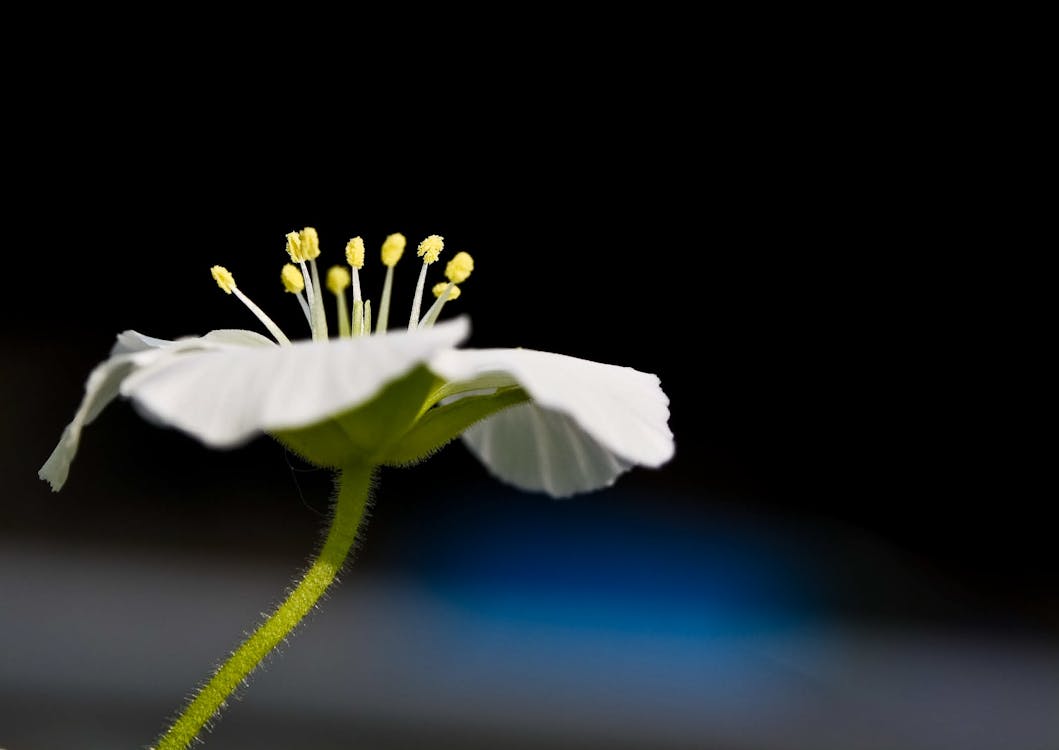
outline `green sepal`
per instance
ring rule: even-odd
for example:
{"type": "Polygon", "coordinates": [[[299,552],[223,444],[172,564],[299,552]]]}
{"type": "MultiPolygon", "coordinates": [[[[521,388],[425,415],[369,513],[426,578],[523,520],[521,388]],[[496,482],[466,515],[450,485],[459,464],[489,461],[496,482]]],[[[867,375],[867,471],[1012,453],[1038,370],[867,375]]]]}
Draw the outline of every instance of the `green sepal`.
{"type": "Polygon", "coordinates": [[[404,376],[389,383],[371,399],[359,406],[315,424],[300,428],[273,432],[273,436],[286,446],[309,462],[321,467],[338,468],[351,464],[364,464],[377,465],[384,463],[379,456],[389,456],[412,426],[431,393],[436,392],[443,382],[423,366],[419,366],[404,376]]]}
{"type": "Polygon", "coordinates": [[[376,455],[378,462],[383,465],[400,466],[418,462],[432,455],[475,423],[503,409],[528,401],[529,395],[520,387],[507,387],[486,395],[465,396],[448,404],[435,406],[423,414],[400,440],[392,445],[389,451],[376,455]]]}

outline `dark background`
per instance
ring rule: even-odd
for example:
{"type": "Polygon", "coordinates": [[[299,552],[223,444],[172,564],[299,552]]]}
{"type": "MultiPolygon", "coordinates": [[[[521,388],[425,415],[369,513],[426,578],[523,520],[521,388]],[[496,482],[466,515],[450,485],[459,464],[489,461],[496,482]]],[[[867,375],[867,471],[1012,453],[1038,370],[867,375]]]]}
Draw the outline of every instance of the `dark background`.
{"type": "MultiPolygon", "coordinates": [[[[115,404],[87,430],[67,488],[55,496],[34,476],[78,404],[85,377],[122,329],[173,338],[219,327],[258,327],[247,311],[216,288],[207,271],[215,262],[229,267],[244,290],[289,331],[299,331],[300,313],[278,284],[285,233],[309,224],[319,229],[326,267],[358,233],[369,248],[364,291],[377,300],[382,278],[376,252],[386,233],[403,232],[411,250],[427,233],[444,235],[447,253],[468,249],[477,269],[447,313],[467,312],[474,326],[470,345],[540,348],[656,372],[670,398],[677,456],[659,471],[634,470],[609,491],[560,503],[498,487],[458,444],[408,472],[385,472],[357,564],[367,570],[422,574],[439,564],[437,534],[554,533],[590,531],[596,519],[650,514],[704,534],[734,520],[790,538],[811,569],[802,603],[824,619],[1052,638],[1059,623],[1058,564],[1032,467],[1041,453],[998,423],[989,349],[995,330],[965,284],[944,233],[943,198],[936,181],[954,154],[931,145],[937,133],[927,110],[916,128],[895,126],[844,87],[815,88],[775,67],[761,77],[744,64],[739,77],[667,77],[664,63],[646,71],[630,61],[604,80],[591,74],[545,84],[525,70],[467,101],[440,75],[427,99],[362,92],[354,101],[293,89],[247,91],[236,76],[192,96],[164,74],[152,90],[95,85],[105,76],[71,73],[45,102],[31,98],[6,156],[18,189],[8,233],[8,287],[2,328],[4,412],[0,541],[72,549],[163,550],[210,560],[289,559],[312,549],[324,519],[330,478],[296,463],[266,437],[231,453],[210,452],[183,435],[146,424],[124,403],[115,404]]],[[[399,267],[393,317],[405,316],[417,269],[409,251],[399,267]]]]}

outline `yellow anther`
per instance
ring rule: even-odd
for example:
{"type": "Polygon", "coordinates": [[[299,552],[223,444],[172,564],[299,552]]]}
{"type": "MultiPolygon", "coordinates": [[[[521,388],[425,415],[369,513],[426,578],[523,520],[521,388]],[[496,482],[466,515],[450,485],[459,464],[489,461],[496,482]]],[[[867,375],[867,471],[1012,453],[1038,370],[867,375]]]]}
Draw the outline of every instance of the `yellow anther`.
{"type": "Polygon", "coordinates": [[[232,274],[226,268],[216,265],[211,268],[212,277],[226,294],[231,294],[236,287],[232,274]]]}
{"type": "Polygon", "coordinates": [[[382,245],[381,254],[382,261],[385,266],[392,267],[398,262],[404,251],[406,244],[406,239],[404,235],[400,233],[395,233],[387,236],[382,245]]]}
{"type": "Polygon", "coordinates": [[[469,277],[474,267],[473,259],[469,253],[461,251],[454,256],[448,263],[445,271],[445,275],[448,280],[457,283],[462,283],[469,277]]]}
{"type": "Polygon", "coordinates": [[[301,240],[298,232],[291,232],[286,235],[287,240],[286,249],[292,261],[296,263],[304,261],[306,259],[302,253],[301,246],[301,240]]]}
{"type": "MultiPolygon", "coordinates": [[[[445,289],[449,287],[448,283],[443,282],[436,284],[433,288],[433,293],[436,298],[440,298],[445,293],[445,289]]],[[[454,284],[451,289],[448,296],[447,300],[455,300],[460,296],[461,292],[460,288],[454,284]]]]}
{"type": "Polygon", "coordinates": [[[312,260],[316,258],[320,255],[319,240],[317,232],[314,227],[305,227],[299,234],[301,260],[312,260]]]}
{"type": "Polygon", "coordinates": [[[431,264],[435,262],[443,248],[443,238],[438,235],[430,235],[420,243],[417,252],[417,256],[423,257],[425,264],[431,264]]]}
{"type": "Polygon", "coordinates": [[[346,259],[350,266],[357,269],[361,269],[364,265],[365,253],[365,246],[362,238],[358,236],[349,240],[346,247],[346,259]]]}
{"type": "Polygon", "coordinates": [[[286,291],[291,293],[298,294],[304,290],[304,277],[300,270],[295,266],[291,264],[285,264],[282,269],[281,274],[281,280],[286,291]]]}
{"type": "Polygon", "coordinates": [[[329,290],[336,295],[340,295],[351,283],[351,277],[350,273],[345,267],[336,265],[330,268],[327,275],[326,284],[329,290]]]}

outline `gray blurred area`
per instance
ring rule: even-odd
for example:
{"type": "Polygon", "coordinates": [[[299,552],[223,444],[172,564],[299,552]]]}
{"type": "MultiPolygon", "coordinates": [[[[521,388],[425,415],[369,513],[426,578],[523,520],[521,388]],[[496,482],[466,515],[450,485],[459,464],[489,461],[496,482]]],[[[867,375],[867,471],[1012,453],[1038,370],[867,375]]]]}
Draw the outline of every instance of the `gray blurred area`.
{"type": "MultiPolygon", "coordinates": [[[[208,747],[236,749],[560,748],[790,750],[1000,750],[1051,750],[1058,743],[1059,651],[1054,644],[1025,638],[999,639],[947,631],[816,622],[746,634],[681,637],[490,617],[405,579],[357,574],[354,568],[307,624],[254,679],[209,736],[208,747]]],[[[5,646],[0,661],[0,745],[8,750],[143,748],[185,694],[277,596],[291,571],[284,565],[211,561],[165,554],[81,553],[8,543],[0,551],[0,631],[5,646]]]]}

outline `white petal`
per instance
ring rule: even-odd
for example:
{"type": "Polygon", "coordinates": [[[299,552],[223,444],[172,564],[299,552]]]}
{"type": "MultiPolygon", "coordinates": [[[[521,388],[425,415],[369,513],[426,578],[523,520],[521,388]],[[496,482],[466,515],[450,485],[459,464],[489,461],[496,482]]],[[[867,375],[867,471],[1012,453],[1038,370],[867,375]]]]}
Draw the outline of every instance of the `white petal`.
{"type": "MultiPolygon", "coordinates": [[[[198,337],[189,337],[177,340],[182,342],[193,341],[208,341],[212,343],[229,344],[236,346],[276,346],[275,341],[254,331],[246,331],[240,328],[218,328],[204,336],[198,337]]],[[[138,331],[123,331],[118,337],[110,351],[111,357],[121,354],[129,354],[133,352],[144,352],[151,349],[161,349],[177,342],[171,339],[161,339],[143,334],[138,331]]]]}
{"type": "Polygon", "coordinates": [[[608,486],[619,476],[633,466],[602,446],[573,422],[569,416],[527,403],[503,411],[471,427],[463,435],[464,442],[495,476],[524,490],[543,491],[556,498],[563,497],[608,486]]]}
{"type": "Polygon", "coordinates": [[[657,376],[626,367],[609,365],[557,354],[523,349],[495,349],[487,350],[454,350],[442,352],[431,360],[430,368],[450,381],[479,381],[485,375],[498,375],[522,386],[531,397],[532,403],[501,412],[466,431],[463,441],[497,476],[525,489],[539,489],[558,497],[606,486],[632,465],[659,466],[671,458],[675,449],[669,425],[668,399],[661,389],[657,376]]]}
{"type": "Polygon", "coordinates": [[[145,335],[133,330],[128,330],[118,334],[117,339],[110,352],[111,357],[123,354],[144,351],[150,349],[161,348],[173,343],[172,340],[162,339],[145,335]]]}
{"type": "Polygon", "coordinates": [[[305,426],[346,410],[373,397],[387,383],[403,375],[439,351],[456,345],[469,334],[468,320],[460,318],[425,330],[318,342],[304,341],[281,347],[218,347],[183,357],[168,359],[135,372],[121,384],[121,394],[131,398],[146,416],[162,424],[176,426],[212,447],[230,447],[243,443],[258,433],[305,426]]]}
{"type": "Polygon", "coordinates": [[[172,357],[184,355],[194,351],[223,345],[254,346],[275,346],[274,342],[254,332],[234,329],[223,329],[209,332],[204,337],[188,337],[176,340],[159,339],[131,330],[120,332],[112,348],[110,358],[93,369],[86,382],[84,397],[73,419],[65,428],[54,450],[38,473],[41,479],[48,481],[54,491],[58,491],[66,482],[71,464],[78,448],[81,430],[93,421],[105,407],[119,395],[122,382],[135,371],[150,366],[159,366],[172,357]]]}
{"type": "MultiPolygon", "coordinates": [[[[254,331],[238,329],[219,329],[208,332],[203,336],[180,339],[180,341],[203,341],[240,346],[277,346],[274,341],[254,331]]],[[[110,353],[112,357],[117,355],[159,348],[163,348],[175,343],[175,341],[148,336],[133,330],[127,330],[118,335],[117,340],[110,353]]]]}
{"type": "Polygon", "coordinates": [[[64,430],[57,445],[38,473],[40,478],[49,482],[53,491],[58,491],[66,483],[70,466],[78,448],[80,435],[83,426],[91,422],[106,405],[118,395],[120,383],[134,368],[133,357],[127,354],[111,358],[93,369],[86,383],[83,400],[73,419],[64,430]]]}
{"type": "Polygon", "coordinates": [[[71,463],[77,451],[82,428],[91,423],[99,414],[119,393],[122,381],[139,368],[146,367],[187,351],[205,346],[202,339],[192,338],[170,341],[147,336],[133,331],[126,331],[119,335],[113,348],[111,357],[93,369],[86,382],[84,397],[73,419],[64,430],[54,450],[38,473],[41,479],[48,481],[54,491],[59,491],[66,481],[71,463]]]}
{"type": "Polygon", "coordinates": [[[274,347],[278,345],[274,340],[254,331],[239,329],[218,329],[209,332],[202,337],[204,340],[214,343],[250,347],[274,347]]]}

